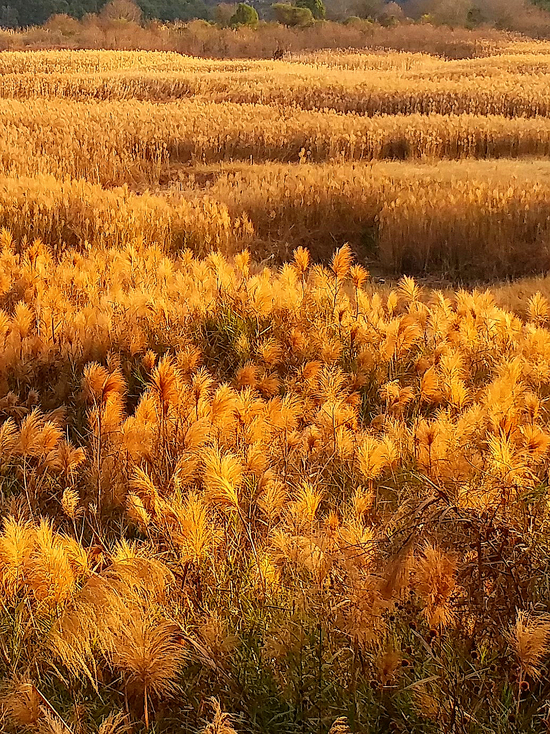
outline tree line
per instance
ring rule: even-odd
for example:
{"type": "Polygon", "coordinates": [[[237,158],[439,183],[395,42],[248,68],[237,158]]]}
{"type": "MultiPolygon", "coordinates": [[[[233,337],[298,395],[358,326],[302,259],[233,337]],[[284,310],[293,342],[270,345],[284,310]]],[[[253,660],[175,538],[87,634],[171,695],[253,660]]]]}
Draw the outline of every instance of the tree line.
{"type": "MultiPolygon", "coordinates": [[[[125,20],[134,21],[155,19],[167,22],[181,20],[217,18],[215,3],[210,0],[11,0],[10,4],[0,5],[0,26],[11,28],[40,25],[44,24],[51,16],[65,15],[80,19],[89,14],[97,14],[107,20],[125,20]]],[[[322,0],[295,0],[294,4],[286,3],[277,3],[272,6],[262,0],[249,3],[240,3],[233,8],[228,19],[234,25],[255,25],[259,20],[257,8],[263,16],[267,7],[271,9],[271,14],[274,19],[287,25],[306,25],[309,20],[325,18],[325,8],[322,0]]]]}

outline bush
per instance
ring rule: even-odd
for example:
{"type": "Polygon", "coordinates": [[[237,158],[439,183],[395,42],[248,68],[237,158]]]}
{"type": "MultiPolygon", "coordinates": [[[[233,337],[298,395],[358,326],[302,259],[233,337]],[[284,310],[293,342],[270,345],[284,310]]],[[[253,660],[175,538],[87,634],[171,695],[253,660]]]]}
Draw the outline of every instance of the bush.
{"type": "Polygon", "coordinates": [[[272,7],[276,21],[284,25],[291,27],[304,27],[311,26],[314,22],[313,14],[309,8],[294,6],[287,3],[275,3],[272,7]]]}
{"type": "Polygon", "coordinates": [[[259,22],[258,12],[251,6],[245,3],[239,3],[235,12],[230,21],[231,26],[242,26],[257,27],[259,22]]]}
{"type": "Polygon", "coordinates": [[[56,32],[60,33],[63,37],[69,38],[77,35],[81,29],[81,25],[77,20],[66,14],[57,14],[50,18],[45,25],[45,28],[54,33],[56,32]]]}
{"type": "Polygon", "coordinates": [[[122,21],[126,22],[139,23],[142,17],[141,9],[131,0],[111,0],[103,9],[101,12],[101,16],[104,20],[111,21],[122,21]]]}

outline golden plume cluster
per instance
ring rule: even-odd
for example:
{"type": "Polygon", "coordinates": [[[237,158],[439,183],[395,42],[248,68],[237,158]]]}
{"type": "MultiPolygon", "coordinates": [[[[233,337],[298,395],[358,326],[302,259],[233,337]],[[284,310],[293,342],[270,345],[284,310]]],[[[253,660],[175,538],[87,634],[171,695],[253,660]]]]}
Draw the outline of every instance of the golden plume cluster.
{"type": "MultiPolygon", "coordinates": [[[[525,320],[498,306],[491,292],[432,293],[405,277],[395,290],[376,291],[346,245],[336,252],[329,268],[311,264],[305,248],[278,271],[257,266],[246,252],[231,260],[216,253],[201,260],[187,251],[176,257],[142,245],[52,256],[43,244],[18,256],[15,241],[4,231],[2,245],[5,309],[1,312],[0,437],[4,519],[0,536],[1,640],[7,684],[3,700],[6,722],[73,732],[74,707],[51,700],[53,680],[73,699],[86,689],[105,700],[120,692],[104,730],[123,731],[128,715],[148,727],[179,707],[183,691],[219,693],[216,681],[230,681],[254,628],[263,671],[287,696],[299,658],[321,668],[342,655],[338,671],[324,672],[334,686],[340,675],[371,675],[379,687],[407,687],[418,712],[428,699],[444,709],[446,692],[416,668],[408,648],[417,649],[418,660],[447,637],[498,656],[513,648],[520,662],[519,703],[529,680],[539,681],[547,649],[546,621],[519,613],[532,592],[527,580],[544,557],[548,510],[545,491],[550,435],[546,403],[550,378],[550,335],[544,296],[532,296],[525,320]],[[431,683],[412,689],[416,676],[427,677],[431,683]],[[13,301],[13,283],[20,284],[21,299],[13,301]]],[[[231,731],[239,725],[217,708],[207,731],[231,731]]],[[[349,726],[330,705],[324,721],[336,732],[349,726]]],[[[428,661],[452,654],[443,646],[428,661]]]]}

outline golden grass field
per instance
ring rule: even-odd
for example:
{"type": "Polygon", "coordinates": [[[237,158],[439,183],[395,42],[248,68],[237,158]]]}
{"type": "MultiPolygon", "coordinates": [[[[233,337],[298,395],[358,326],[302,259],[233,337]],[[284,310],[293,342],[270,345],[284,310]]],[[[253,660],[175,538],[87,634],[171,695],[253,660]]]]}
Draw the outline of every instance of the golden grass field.
{"type": "Polygon", "coordinates": [[[281,61],[207,60],[166,53],[91,51],[3,52],[0,64],[0,732],[44,734],[333,734],[401,732],[471,734],[541,733],[550,731],[550,503],[550,285],[545,275],[550,255],[550,43],[518,42],[492,46],[483,57],[454,61],[416,53],[303,53],[281,61]],[[484,287],[478,283],[515,276],[530,277],[484,287]]]}
{"type": "Polygon", "coordinates": [[[282,61],[208,60],[173,53],[76,51],[3,53],[0,59],[0,156],[2,167],[0,222],[18,239],[39,237],[51,245],[94,243],[112,237],[131,242],[141,229],[145,241],[169,241],[176,249],[193,241],[198,253],[222,242],[226,253],[247,243],[258,256],[288,257],[299,244],[327,260],[334,249],[348,241],[360,256],[390,272],[441,274],[476,279],[523,275],[547,270],[548,188],[547,159],[550,148],[549,85],[550,45],[542,42],[509,42],[479,58],[451,61],[420,53],[306,53],[282,61]]]}

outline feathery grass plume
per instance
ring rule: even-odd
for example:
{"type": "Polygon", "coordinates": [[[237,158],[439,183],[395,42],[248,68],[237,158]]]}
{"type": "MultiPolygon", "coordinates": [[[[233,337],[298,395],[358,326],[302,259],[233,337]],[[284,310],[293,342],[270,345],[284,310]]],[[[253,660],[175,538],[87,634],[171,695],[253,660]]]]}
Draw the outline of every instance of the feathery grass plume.
{"type": "Polygon", "coordinates": [[[136,420],[141,426],[146,427],[156,426],[157,421],[157,416],[155,406],[155,399],[150,393],[144,393],[141,397],[135,411],[134,416],[136,420]]]}
{"type": "Polygon", "coordinates": [[[422,289],[418,286],[413,278],[409,276],[405,276],[399,281],[398,290],[400,296],[407,305],[416,304],[421,299],[422,293],[422,289]]]}
{"type": "Polygon", "coordinates": [[[92,409],[89,413],[89,422],[96,435],[100,435],[105,438],[112,438],[119,434],[124,417],[123,412],[123,405],[121,400],[116,398],[107,400],[102,408],[99,406],[92,409]]]}
{"type": "Polygon", "coordinates": [[[73,569],[61,537],[54,533],[52,526],[49,521],[42,519],[36,531],[34,548],[29,562],[28,583],[38,601],[48,605],[55,605],[62,604],[69,600],[74,590],[75,576],[73,569]]]}
{"type": "Polygon", "coordinates": [[[239,388],[248,387],[253,389],[257,387],[259,376],[259,369],[254,363],[248,363],[237,370],[235,377],[236,384],[239,388]]]}
{"type": "Polygon", "coordinates": [[[288,508],[289,514],[298,526],[311,527],[315,520],[322,498],[322,491],[319,491],[310,481],[304,481],[299,487],[296,492],[294,500],[288,508]]]}
{"type": "Polygon", "coordinates": [[[155,512],[159,504],[160,498],[159,493],[154,483],[148,473],[139,467],[135,467],[133,475],[130,481],[130,486],[134,494],[138,496],[142,503],[149,512],[155,512]]]}
{"type": "Polygon", "coordinates": [[[166,354],[159,362],[152,375],[152,380],[151,387],[161,406],[163,416],[167,414],[170,405],[174,405],[177,401],[180,393],[180,379],[172,357],[166,354]]]}
{"type": "Polygon", "coordinates": [[[350,583],[346,592],[345,602],[339,610],[338,627],[349,636],[359,647],[366,648],[383,638],[385,627],[385,621],[382,615],[388,604],[382,600],[379,591],[379,581],[376,575],[365,573],[351,575],[349,579],[350,583]]]}
{"type": "Polygon", "coordinates": [[[13,419],[9,418],[0,425],[0,462],[6,461],[14,452],[17,446],[18,440],[18,433],[17,428],[13,419]]]}
{"type": "Polygon", "coordinates": [[[26,579],[35,545],[36,539],[36,528],[28,522],[21,522],[12,517],[4,518],[2,534],[0,536],[0,580],[2,591],[8,601],[18,593],[26,579]]]}
{"type": "Polygon", "coordinates": [[[537,421],[540,415],[541,407],[541,401],[538,396],[534,393],[530,391],[526,391],[523,396],[524,406],[524,410],[529,420],[532,424],[537,421]]]}
{"type": "Polygon", "coordinates": [[[191,378],[191,391],[198,411],[198,405],[201,400],[207,400],[210,394],[214,381],[210,373],[202,366],[191,378]]]}
{"type": "Polygon", "coordinates": [[[83,377],[83,389],[86,399],[90,402],[101,405],[111,400],[119,398],[124,394],[126,387],[123,375],[117,366],[110,372],[104,367],[95,362],[85,365],[83,377]]]}
{"type": "Polygon", "coordinates": [[[184,441],[184,446],[187,451],[197,453],[199,449],[203,447],[210,440],[212,432],[212,424],[208,418],[202,418],[190,424],[185,432],[184,441]]]}
{"type": "Polygon", "coordinates": [[[343,716],[336,719],[331,726],[329,730],[328,734],[352,734],[348,722],[347,717],[343,716]]]}
{"type": "Polygon", "coordinates": [[[28,681],[15,679],[9,682],[0,697],[0,707],[6,714],[8,719],[12,725],[23,728],[35,728],[38,724],[43,714],[41,707],[42,700],[34,684],[28,681]]]}
{"type": "Polygon", "coordinates": [[[386,307],[389,315],[393,316],[397,309],[399,304],[399,295],[397,291],[391,290],[387,297],[386,302],[386,307]]]}
{"type": "Polygon", "coordinates": [[[249,250],[245,249],[235,255],[234,260],[236,269],[239,271],[244,278],[248,278],[250,274],[250,265],[251,255],[249,250]]]}
{"type": "Polygon", "coordinates": [[[294,250],[293,255],[294,258],[293,265],[297,272],[299,277],[303,278],[309,266],[310,260],[310,254],[308,250],[300,246],[294,250]]]}
{"type": "Polygon", "coordinates": [[[190,562],[199,563],[209,557],[219,541],[219,534],[212,517],[211,517],[203,497],[198,492],[191,492],[181,504],[173,502],[169,505],[169,511],[175,519],[174,527],[170,527],[170,532],[174,541],[180,548],[182,562],[190,562]]]}
{"type": "Polygon", "coordinates": [[[90,558],[87,551],[76,538],[60,534],[58,539],[64,550],[72,570],[76,578],[80,580],[88,577],[93,573],[90,564],[90,558]]]}
{"type": "Polygon", "coordinates": [[[231,716],[227,713],[223,712],[219,700],[211,697],[210,702],[214,713],[213,720],[202,730],[201,734],[237,734],[237,731],[233,728],[231,716]]]}
{"type": "Polygon", "coordinates": [[[346,279],[349,274],[353,259],[353,254],[349,245],[350,244],[345,244],[334,253],[330,267],[335,276],[338,281],[342,281],[346,279]]]}
{"type": "Polygon", "coordinates": [[[212,398],[210,406],[210,420],[214,426],[222,427],[225,423],[233,418],[235,414],[235,410],[238,400],[237,392],[230,386],[226,384],[222,384],[216,390],[212,398]]]}
{"type": "Polygon", "coordinates": [[[70,728],[57,716],[50,711],[46,710],[40,720],[38,725],[37,734],[72,734],[70,728]]]}
{"type": "Polygon", "coordinates": [[[116,546],[111,555],[112,564],[103,571],[102,577],[117,588],[121,585],[126,589],[138,592],[146,592],[149,596],[157,599],[161,602],[165,601],[167,591],[174,581],[174,576],[167,566],[157,558],[152,557],[146,547],[139,547],[134,543],[129,543],[122,539],[116,546]]]}
{"type": "Polygon", "coordinates": [[[18,453],[24,456],[38,456],[41,450],[41,435],[45,422],[40,410],[36,408],[22,420],[18,441],[18,453]]]}
{"type": "Polygon", "coordinates": [[[449,600],[455,589],[456,583],[457,558],[445,553],[430,543],[427,543],[420,557],[415,558],[413,565],[416,589],[426,603],[423,612],[429,624],[435,627],[442,627],[449,626],[454,620],[454,614],[449,600]]]}
{"type": "Polygon", "coordinates": [[[543,661],[550,649],[550,615],[543,615],[536,617],[522,610],[518,610],[515,623],[511,627],[506,636],[507,641],[517,655],[518,661],[524,674],[536,678],[540,678],[543,661]]]}
{"type": "Polygon", "coordinates": [[[216,506],[240,510],[240,491],[243,480],[243,465],[238,456],[229,452],[223,454],[219,448],[211,448],[205,452],[204,458],[205,466],[204,482],[208,501],[216,506]]]}
{"type": "Polygon", "coordinates": [[[452,436],[448,428],[442,421],[437,421],[429,422],[420,418],[414,429],[415,452],[418,465],[426,472],[428,476],[440,476],[444,471],[449,463],[449,452],[451,444],[452,436]]]}
{"type": "Polygon", "coordinates": [[[63,493],[61,502],[62,510],[69,519],[76,520],[83,512],[83,508],[79,508],[80,498],[78,492],[75,490],[70,488],[66,488],[63,493]]]}
{"type": "Polygon", "coordinates": [[[379,347],[382,358],[387,362],[397,359],[407,354],[418,341],[421,338],[422,330],[419,324],[409,315],[395,318],[383,326],[385,337],[379,347]]]}
{"type": "Polygon", "coordinates": [[[6,228],[2,227],[0,230],[0,250],[10,251],[13,249],[14,243],[14,239],[10,231],[6,228]]]}
{"type": "Polygon", "coordinates": [[[414,393],[411,387],[402,387],[397,380],[385,383],[379,390],[381,398],[386,402],[386,410],[390,413],[401,415],[406,407],[414,399],[414,393]]]}
{"type": "Polygon", "coordinates": [[[142,358],[142,364],[144,368],[147,372],[151,372],[154,368],[156,363],[157,357],[156,353],[150,349],[145,352],[142,358]]]}
{"type": "Polygon", "coordinates": [[[398,451],[392,440],[387,436],[380,440],[367,435],[362,440],[359,446],[357,454],[359,462],[360,469],[364,477],[371,482],[379,477],[386,468],[390,467],[397,461],[398,455],[398,451]]]}
{"type": "Polygon", "coordinates": [[[528,315],[530,320],[539,325],[544,325],[548,320],[550,312],[550,305],[545,297],[538,290],[528,301],[528,315]]]}
{"type": "Polygon", "coordinates": [[[151,521],[151,517],[145,507],[141,498],[137,494],[129,493],[126,500],[127,514],[129,519],[139,527],[142,532],[146,533],[148,527],[151,521]]]}
{"type": "Polygon", "coordinates": [[[372,528],[365,526],[362,520],[357,517],[347,518],[338,533],[338,540],[337,544],[347,567],[348,568],[367,568],[371,565],[375,555],[376,540],[372,528]]]}
{"type": "Polygon", "coordinates": [[[59,445],[63,437],[63,431],[56,422],[48,420],[44,423],[39,435],[36,453],[47,462],[46,464],[56,468],[58,467],[58,461],[59,445]]]}
{"type": "Polygon", "coordinates": [[[372,488],[358,487],[352,496],[351,502],[353,515],[356,519],[361,520],[370,512],[373,506],[375,497],[372,488]]]}
{"type": "Polygon", "coordinates": [[[438,402],[442,397],[439,385],[439,381],[436,369],[433,367],[429,367],[422,376],[420,383],[420,401],[430,404],[438,402]]]}
{"type": "Polygon", "coordinates": [[[258,346],[258,357],[265,366],[269,368],[273,368],[281,362],[283,358],[283,350],[281,345],[272,338],[271,337],[258,346]]]}
{"type": "Polygon", "coordinates": [[[410,573],[413,557],[410,544],[406,544],[398,553],[388,560],[384,569],[380,583],[379,589],[382,599],[387,600],[398,598],[406,589],[408,585],[410,573]]]}
{"type": "Polygon", "coordinates": [[[101,604],[101,615],[105,615],[109,608],[111,591],[103,578],[97,577],[88,581],[75,604],[67,607],[51,628],[48,638],[48,648],[55,660],[60,661],[66,669],[75,679],[86,678],[97,691],[98,687],[98,673],[96,656],[98,652],[98,643],[101,637],[103,621],[98,618],[97,610],[101,604]]]}
{"type": "Polygon", "coordinates": [[[122,672],[128,688],[143,696],[144,718],[146,727],[149,727],[149,710],[151,699],[155,697],[159,698],[175,695],[179,689],[177,682],[186,654],[176,636],[177,629],[173,623],[166,619],[157,619],[151,614],[152,610],[138,606],[128,610],[125,600],[122,596],[118,607],[110,607],[109,616],[113,631],[113,643],[110,655],[114,667],[122,672]]]}
{"type": "Polygon", "coordinates": [[[356,290],[360,290],[363,286],[367,280],[369,276],[369,271],[365,268],[358,264],[354,264],[356,265],[351,266],[350,271],[351,280],[353,285],[356,290]]]}
{"type": "Polygon", "coordinates": [[[35,320],[35,316],[33,312],[29,307],[29,306],[21,301],[19,301],[15,307],[15,312],[12,321],[12,330],[17,333],[21,339],[22,339],[28,336],[31,330],[35,320]]]}
{"type": "Polygon", "coordinates": [[[197,455],[191,454],[184,454],[179,460],[174,470],[174,473],[172,478],[174,486],[178,491],[190,486],[194,483],[199,472],[200,461],[197,455]]]}
{"type": "Polygon", "coordinates": [[[273,552],[273,560],[283,568],[290,565],[294,574],[298,570],[305,570],[310,573],[316,584],[322,584],[330,570],[331,564],[331,558],[323,550],[313,537],[302,535],[292,534],[279,526],[272,534],[271,541],[273,552]]]}
{"type": "Polygon", "coordinates": [[[75,448],[72,444],[65,440],[61,440],[56,449],[55,454],[52,458],[52,466],[59,470],[66,479],[73,479],[78,469],[86,460],[86,454],[83,448],[75,448]]]}
{"type": "Polygon", "coordinates": [[[260,495],[258,499],[258,506],[271,524],[281,513],[288,499],[288,493],[285,484],[279,480],[270,479],[262,486],[260,495]]]}
{"type": "Polygon", "coordinates": [[[98,734],[130,734],[132,728],[128,716],[122,712],[115,713],[111,712],[101,724],[98,730],[98,734]]]}
{"type": "Polygon", "coordinates": [[[182,349],[177,352],[176,363],[179,374],[186,377],[190,376],[199,366],[202,360],[202,354],[196,347],[188,346],[182,349]]]}
{"type": "Polygon", "coordinates": [[[498,435],[488,437],[489,459],[490,467],[496,476],[502,479],[505,484],[517,484],[526,480],[529,474],[529,471],[524,452],[514,443],[510,436],[502,433],[498,435]]]}
{"type": "Polygon", "coordinates": [[[543,460],[550,446],[550,435],[535,425],[521,426],[521,432],[523,443],[523,450],[528,456],[531,461],[538,463],[543,460]]]}

